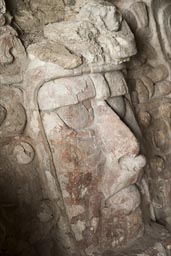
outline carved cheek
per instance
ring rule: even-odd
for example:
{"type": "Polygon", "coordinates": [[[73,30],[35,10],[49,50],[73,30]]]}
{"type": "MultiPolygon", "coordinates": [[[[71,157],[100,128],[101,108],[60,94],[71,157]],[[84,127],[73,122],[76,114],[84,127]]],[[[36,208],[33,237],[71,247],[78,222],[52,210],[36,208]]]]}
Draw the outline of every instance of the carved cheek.
{"type": "Polygon", "coordinates": [[[87,109],[82,102],[77,104],[63,107],[58,109],[57,112],[60,117],[64,122],[66,125],[72,129],[82,129],[88,126],[90,122],[92,119],[92,113],[91,109],[87,109]]]}
{"type": "Polygon", "coordinates": [[[98,135],[101,139],[104,151],[108,154],[112,154],[114,158],[119,159],[123,156],[126,155],[136,156],[139,152],[139,145],[135,137],[130,130],[120,119],[112,109],[103,101],[97,101],[93,100],[92,103],[93,108],[94,112],[94,125],[98,135]]]}

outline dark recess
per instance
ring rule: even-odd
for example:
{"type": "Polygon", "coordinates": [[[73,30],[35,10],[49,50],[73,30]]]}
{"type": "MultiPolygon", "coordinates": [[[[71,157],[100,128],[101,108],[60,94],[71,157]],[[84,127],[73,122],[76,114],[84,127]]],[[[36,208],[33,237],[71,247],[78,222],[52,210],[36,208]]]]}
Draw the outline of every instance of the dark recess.
{"type": "Polygon", "coordinates": [[[8,11],[13,15],[15,14],[16,10],[16,0],[5,0],[6,6],[8,11]]]}

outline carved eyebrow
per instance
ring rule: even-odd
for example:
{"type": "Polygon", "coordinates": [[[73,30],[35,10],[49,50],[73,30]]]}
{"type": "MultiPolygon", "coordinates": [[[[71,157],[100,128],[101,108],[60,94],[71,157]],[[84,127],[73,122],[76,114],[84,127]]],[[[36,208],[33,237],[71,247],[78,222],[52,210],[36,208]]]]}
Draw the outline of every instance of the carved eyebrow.
{"type": "Polygon", "coordinates": [[[51,110],[59,108],[63,106],[71,105],[76,104],[83,101],[87,99],[94,98],[96,95],[95,89],[92,80],[87,76],[81,76],[73,77],[57,79],[44,84],[40,89],[38,95],[38,101],[40,110],[51,110]]]}
{"type": "Polygon", "coordinates": [[[112,72],[108,72],[104,74],[92,74],[74,77],[62,78],[51,81],[44,84],[40,89],[38,93],[38,102],[40,110],[53,110],[64,106],[73,105],[88,99],[96,98],[98,100],[104,100],[110,97],[114,97],[123,95],[127,93],[127,86],[124,77],[122,73],[118,71],[114,71],[112,72]]]}

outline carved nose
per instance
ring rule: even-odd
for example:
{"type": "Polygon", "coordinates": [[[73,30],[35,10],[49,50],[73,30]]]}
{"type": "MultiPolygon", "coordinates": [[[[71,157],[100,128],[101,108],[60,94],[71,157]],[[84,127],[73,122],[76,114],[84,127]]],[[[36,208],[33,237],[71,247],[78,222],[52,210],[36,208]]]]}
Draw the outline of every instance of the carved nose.
{"type": "Polygon", "coordinates": [[[107,105],[105,101],[100,101],[94,100],[93,102],[92,100],[92,105],[94,112],[94,125],[97,132],[98,136],[101,140],[102,146],[106,154],[112,154],[112,158],[113,157],[118,160],[122,157],[126,155],[128,155],[134,158],[134,157],[138,155],[139,151],[139,145],[137,140],[134,135],[130,130],[120,119],[114,111],[107,105]]]}
{"type": "Polygon", "coordinates": [[[144,156],[143,155],[139,155],[135,157],[127,155],[124,156],[119,159],[119,163],[121,167],[122,170],[128,172],[139,173],[142,168],[146,165],[146,160],[144,156]]]}

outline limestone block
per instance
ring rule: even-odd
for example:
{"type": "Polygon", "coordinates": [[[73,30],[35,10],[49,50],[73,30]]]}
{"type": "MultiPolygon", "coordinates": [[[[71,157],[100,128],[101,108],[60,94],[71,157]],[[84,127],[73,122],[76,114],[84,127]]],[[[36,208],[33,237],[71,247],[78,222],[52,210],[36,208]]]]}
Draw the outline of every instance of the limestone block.
{"type": "Polygon", "coordinates": [[[89,3],[83,6],[79,13],[73,21],[68,21],[46,25],[44,29],[44,36],[53,41],[58,41],[69,49],[77,55],[83,57],[86,63],[115,63],[119,64],[125,62],[130,57],[136,53],[136,49],[134,41],[134,37],[125,21],[122,18],[120,13],[116,10],[115,6],[103,2],[99,3],[89,3]]]}
{"type": "Polygon", "coordinates": [[[82,61],[80,57],[73,54],[65,47],[62,45],[58,43],[46,41],[44,41],[39,43],[30,45],[28,49],[30,55],[32,55],[39,58],[42,61],[57,63],[57,64],[65,69],[72,69],[77,67],[81,65],[82,63],[82,61]]]}
{"type": "Polygon", "coordinates": [[[28,1],[17,1],[16,3],[14,15],[15,15],[15,20],[19,27],[27,33],[30,32],[34,32],[38,31],[42,29],[44,24],[61,21],[64,17],[64,4],[62,0],[53,0],[49,2],[49,0],[44,0],[42,1],[38,0],[34,1],[30,1],[26,0],[28,1]]]}

